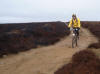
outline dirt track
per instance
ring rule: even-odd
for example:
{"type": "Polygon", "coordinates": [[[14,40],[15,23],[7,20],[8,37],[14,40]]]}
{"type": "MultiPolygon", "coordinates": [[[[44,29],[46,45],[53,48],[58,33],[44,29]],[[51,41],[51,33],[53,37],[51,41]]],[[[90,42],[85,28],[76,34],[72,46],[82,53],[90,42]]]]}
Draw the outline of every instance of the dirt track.
{"type": "Polygon", "coordinates": [[[57,69],[62,67],[63,65],[68,63],[71,59],[72,55],[76,52],[81,51],[79,50],[84,50],[89,44],[97,42],[97,40],[88,30],[84,29],[82,29],[79,42],[79,47],[73,49],[72,47],[71,49],[71,36],[67,37],[59,42],[59,43],[56,44],[51,46],[39,48],[35,50],[36,49],[31,50],[27,52],[23,52],[17,55],[11,55],[2,59],[0,59],[0,74],[53,74],[57,69]]]}

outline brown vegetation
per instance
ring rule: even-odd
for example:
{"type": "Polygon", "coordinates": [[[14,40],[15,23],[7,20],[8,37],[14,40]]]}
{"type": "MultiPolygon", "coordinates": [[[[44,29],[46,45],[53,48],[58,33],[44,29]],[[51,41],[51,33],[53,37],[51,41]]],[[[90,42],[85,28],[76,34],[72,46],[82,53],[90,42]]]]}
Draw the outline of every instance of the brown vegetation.
{"type": "Polygon", "coordinates": [[[0,24],[0,56],[11,53],[17,53],[21,51],[25,51],[30,49],[35,48],[39,45],[40,45],[44,46],[53,44],[57,42],[62,38],[65,36],[69,35],[70,32],[69,31],[67,27],[64,23],[60,22],[48,22],[44,23],[28,23],[12,24],[0,24]]]}
{"type": "Polygon", "coordinates": [[[100,74],[100,59],[98,59],[98,58],[92,51],[86,50],[82,50],[84,51],[77,52],[77,53],[73,55],[72,60],[72,62],[68,64],[67,64],[63,67],[54,73],[57,74],[100,74]]]}
{"type": "Polygon", "coordinates": [[[100,22],[82,22],[82,26],[85,28],[89,29],[93,35],[94,35],[98,38],[99,42],[98,43],[94,43],[88,46],[88,48],[96,48],[96,49],[100,48],[100,22]]]}

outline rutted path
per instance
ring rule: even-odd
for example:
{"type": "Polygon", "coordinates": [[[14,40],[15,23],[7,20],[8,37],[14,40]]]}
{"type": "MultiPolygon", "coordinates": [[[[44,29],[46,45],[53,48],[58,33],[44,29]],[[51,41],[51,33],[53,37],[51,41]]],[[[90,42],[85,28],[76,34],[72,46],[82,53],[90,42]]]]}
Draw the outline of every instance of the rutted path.
{"type": "Polygon", "coordinates": [[[46,47],[38,48],[36,50],[34,49],[26,52],[22,52],[19,54],[15,55],[11,55],[5,58],[1,59],[0,60],[0,74],[52,74],[59,68],[63,66],[63,65],[68,63],[71,59],[72,55],[81,50],[86,49],[86,48],[89,44],[97,42],[97,40],[88,30],[84,29],[82,29],[79,42],[78,41],[79,47],[73,48],[71,48],[71,35],[68,37],[67,37],[59,42],[57,44],[46,47]]]}

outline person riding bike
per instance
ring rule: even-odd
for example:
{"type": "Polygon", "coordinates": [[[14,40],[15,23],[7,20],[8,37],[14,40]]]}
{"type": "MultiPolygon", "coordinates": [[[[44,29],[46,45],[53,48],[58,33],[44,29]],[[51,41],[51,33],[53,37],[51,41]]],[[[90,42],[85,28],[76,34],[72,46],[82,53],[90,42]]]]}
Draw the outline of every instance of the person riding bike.
{"type": "Polygon", "coordinates": [[[80,21],[80,19],[76,17],[76,14],[73,14],[72,16],[72,20],[71,18],[70,22],[68,26],[70,29],[70,31],[73,27],[73,29],[77,34],[78,37],[79,35],[79,31],[81,26],[80,21]]]}

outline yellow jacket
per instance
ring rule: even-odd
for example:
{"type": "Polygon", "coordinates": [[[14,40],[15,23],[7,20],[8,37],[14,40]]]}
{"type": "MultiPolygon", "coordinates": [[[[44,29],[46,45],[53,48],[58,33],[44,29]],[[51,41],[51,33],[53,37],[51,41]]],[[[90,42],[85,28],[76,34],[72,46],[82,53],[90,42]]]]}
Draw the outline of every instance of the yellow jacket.
{"type": "Polygon", "coordinates": [[[78,17],[77,20],[73,20],[72,18],[68,26],[70,28],[71,27],[79,27],[80,28],[81,27],[80,20],[78,17]],[[74,26],[72,26],[72,25],[73,25],[74,26]]]}

